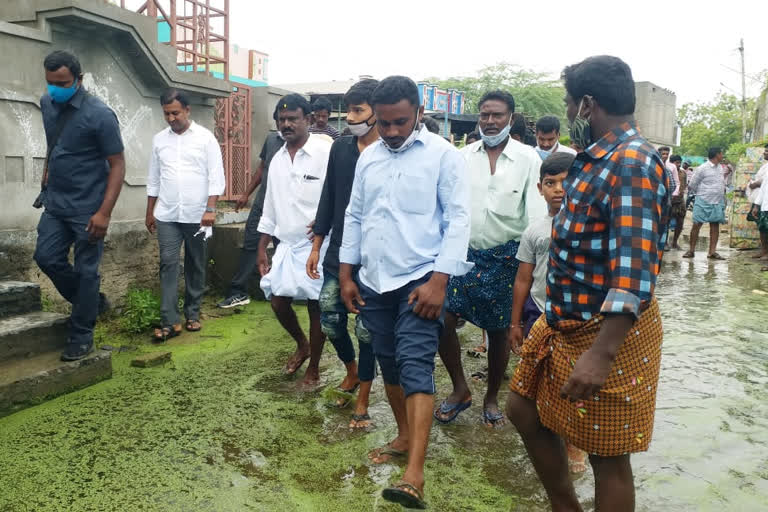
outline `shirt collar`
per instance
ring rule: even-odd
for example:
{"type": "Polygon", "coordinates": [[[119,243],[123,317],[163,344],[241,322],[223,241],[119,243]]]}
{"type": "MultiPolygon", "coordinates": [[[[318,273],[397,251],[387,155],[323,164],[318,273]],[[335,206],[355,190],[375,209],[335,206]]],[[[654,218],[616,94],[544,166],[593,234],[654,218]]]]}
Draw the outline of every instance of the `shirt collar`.
{"type": "Polygon", "coordinates": [[[70,105],[78,109],[80,109],[84,100],[86,93],[85,89],[82,84],[77,90],[69,102],[70,105]]]}
{"type": "MultiPolygon", "coordinates": [[[[510,136],[507,141],[506,145],[501,153],[511,160],[512,160],[517,150],[516,144],[523,144],[513,139],[510,136]]],[[[482,140],[477,142],[475,147],[471,148],[471,151],[476,152],[486,152],[484,144],[482,140]]]]}
{"type": "Polygon", "coordinates": [[[638,134],[635,121],[630,121],[621,124],[613,129],[591,145],[584,151],[588,156],[594,159],[601,159],[613,151],[617,146],[625,141],[629,138],[638,134]]]}
{"type": "Polygon", "coordinates": [[[192,120],[190,120],[190,124],[188,128],[181,134],[180,135],[175,133],[169,125],[167,129],[170,134],[182,136],[188,133],[197,131],[196,130],[198,125],[192,120]]]}

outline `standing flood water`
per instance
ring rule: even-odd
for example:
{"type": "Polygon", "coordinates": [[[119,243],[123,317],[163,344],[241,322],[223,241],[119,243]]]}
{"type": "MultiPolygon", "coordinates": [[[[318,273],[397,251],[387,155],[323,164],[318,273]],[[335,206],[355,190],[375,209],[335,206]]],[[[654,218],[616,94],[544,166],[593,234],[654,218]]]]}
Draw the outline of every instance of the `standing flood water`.
{"type": "MultiPolygon", "coordinates": [[[[171,365],[141,371],[127,365],[137,352],[116,353],[114,379],[0,419],[0,511],[120,510],[197,511],[398,511],[379,497],[382,486],[401,475],[403,464],[372,465],[365,453],[394,437],[395,429],[379,378],[373,388],[371,414],[377,427],[372,433],[350,433],[346,427],[351,410],[331,408],[322,393],[296,393],[296,382],[280,375],[281,364],[294,348],[274,320],[267,304],[252,304],[241,314],[207,320],[205,333],[177,338],[166,347],[174,353],[171,365]]],[[[681,260],[679,251],[668,253],[656,288],[666,330],[654,436],[649,452],[634,456],[638,511],[753,511],[768,510],[768,326],[765,322],[768,296],[753,293],[753,289],[768,289],[768,284],[745,254],[730,253],[730,261],[711,263],[700,253],[694,261],[681,260]]],[[[473,383],[474,404],[451,426],[433,426],[427,465],[427,498],[432,511],[547,510],[546,499],[513,427],[489,432],[480,422],[484,383],[473,383]]],[[[328,343],[321,367],[326,386],[339,383],[344,372],[328,343]]],[[[578,478],[576,486],[586,510],[591,510],[592,478],[589,473],[578,478]]],[[[468,327],[461,331],[466,349],[479,341],[479,331],[468,327]]],[[[451,387],[444,369],[438,362],[437,387],[443,394],[451,387]]],[[[486,360],[467,358],[464,370],[469,374],[483,367],[486,360]]],[[[103,332],[101,343],[120,345],[119,333],[103,332]]],[[[158,350],[142,340],[131,340],[142,351],[158,350]]]]}

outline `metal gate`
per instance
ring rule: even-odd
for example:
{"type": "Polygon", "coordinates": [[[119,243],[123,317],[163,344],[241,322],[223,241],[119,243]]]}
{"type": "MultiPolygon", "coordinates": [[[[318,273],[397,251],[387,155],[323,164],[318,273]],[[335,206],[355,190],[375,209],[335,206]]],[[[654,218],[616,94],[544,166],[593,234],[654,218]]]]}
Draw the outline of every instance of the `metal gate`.
{"type": "Polygon", "coordinates": [[[233,200],[246,192],[251,169],[251,88],[244,86],[236,86],[228,99],[217,99],[214,117],[215,121],[215,135],[220,144],[224,165],[226,181],[225,193],[220,199],[233,200]]]}

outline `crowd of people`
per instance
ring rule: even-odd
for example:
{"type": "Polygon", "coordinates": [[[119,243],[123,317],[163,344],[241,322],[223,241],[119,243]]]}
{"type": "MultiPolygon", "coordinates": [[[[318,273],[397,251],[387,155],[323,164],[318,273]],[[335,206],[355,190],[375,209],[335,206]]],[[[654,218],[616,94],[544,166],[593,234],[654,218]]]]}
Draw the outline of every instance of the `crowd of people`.
{"type": "MultiPolygon", "coordinates": [[[[276,130],[265,139],[258,166],[236,208],[244,207],[258,187],[248,218],[238,268],[219,308],[248,305],[247,279],[258,269],[261,287],[279,323],[297,344],[283,371],[292,376],[308,361],[301,386],[313,390],[320,379],[320,360],[327,338],[347,371],[338,389],[355,400],[349,428],[370,428],[369,401],[373,381],[380,372],[397,429],[396,438],[367,454],[373,465],[400,459],[408,462],[402,478],[383,491],[383,498],[411,508],[425,508],[424,467],[433,420],[448,425],[471,405],[473,397],[464,372],[457,329],[466,321],[482,329],[487,340],[487,385],[482,407],[482,423],[493,429],[511,422],[519,433],[554,510],[581,510],[568,470],[589,461],[595,474],[596,510],[634,510],[634,490],[630,454],[647,450],[652,436],[661,355],[662,323],[654,292],[671,221],[674,227],[671,249],[677,249],[689,201],[695,195],[689,257],[693,257],[700,226],[710,223],[709,258],[716,259],[718,225],[724,221],[724,178],[722,151],[715,147],[693,175],[681,157],[650,145],[634,122],[635,92],[630,66],[616,57],[596,56],[565,68],[563,75],[570,147],[560,143],[560,120],[546,115],[535,123],[534,141],[509,92],[492,89],[478,101],[478,126],[460,150],[439,135],[424,111],[415,82],[405,76],[360,80],[345,93],[347,136],[327,124],[332,105],[322,98],[313,105],[296,93],[281,98],[274,111],[276,130]],[[453,387],[436,405],[435,360],[439,353],[453,387]],[[512,351],[520,357],[509,380],[510,393],[504,406],[497,399],[512,351]],[[310,333],[301,329],[294,302],[306,302],[310,333]]],[[[69,344],[61,358],[76,361],[92,351],[94,322],[109,303],[99,292],[98,267],[109,222],[124,176],[123,146],[115,113],[82,87],[82,70],[75,55],[57,50],[43,62],[49,91],[41,103],[49,151],[39,203],[43,205],[35,260],[73,307],[69,344]],[[74,268],[66,259],[74,244],[74,268]]],[[[205,286],[206,246],[225,185],[220,146],[211,132],[193,121],[190,102],[185,92],[171,89],[159,98],[168,127],[154,136],[147,182],[146,228],[157,235],[160,256],[161,324],[151,335],[159,342],[201,327],[200,306],[205,286]],[[184,249],[185,295],[179,312],[178,280],[181,245],[184,249]]],[[[748,185],[753,218],[761,230],[761,259],[768,259],[768,194],[763,189],[768,163],[748,185]]]]}

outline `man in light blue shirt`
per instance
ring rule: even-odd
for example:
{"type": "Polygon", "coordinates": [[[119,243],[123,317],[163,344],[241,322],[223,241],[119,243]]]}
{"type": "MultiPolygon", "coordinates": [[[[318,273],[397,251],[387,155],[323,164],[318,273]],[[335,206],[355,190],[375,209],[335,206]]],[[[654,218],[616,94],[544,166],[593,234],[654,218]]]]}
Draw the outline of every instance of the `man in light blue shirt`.
{"type": "Polygon", "coordinates": [[[398,438],[368,455],[378,464],[408,453],[408,465],[402,480],[383,492],[384,499],[412,507],[423,505],[424,464],[434,404],[434,360],[443,323],[446,288],[450,276],[466,274],[473,266],[466,259],[470,230],[469,204],[470,200],[469,172],[464,159],[452,145],[421,127],[419,120],[423,112],[415,83],[407,77],[393,76],[382,81],[375,91],[372,100],[382,140],[368,147],[358,159],[350,201],[346,213],[340,259],[341,296],[350,312],[361,314],[363,324],[370,333],[375,355],[379,361],[389,402],[398,424],[398,438]],[[355,265],[361,265],[357,284],[352,277],[355,265]]]}

